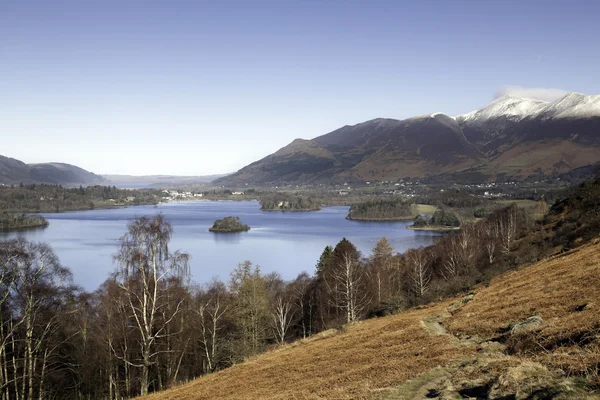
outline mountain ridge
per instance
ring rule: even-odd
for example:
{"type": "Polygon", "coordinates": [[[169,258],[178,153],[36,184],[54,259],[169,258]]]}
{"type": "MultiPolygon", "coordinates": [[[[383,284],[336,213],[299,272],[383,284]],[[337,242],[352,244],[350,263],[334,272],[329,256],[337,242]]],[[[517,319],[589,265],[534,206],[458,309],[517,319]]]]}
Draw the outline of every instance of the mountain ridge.
{"type": "Polygon", "coordinates": [[[305,183],[313,184],[352,181],[419,179],[470,172],[479,181],[493,181],[505,179],[520,180],[543,176],[553,176],[600,162],[600,95],[585,95],[578,93],[570,93],[552,102],[513,96],[504,96],[494,100],[484,107],[466,114],[452,116],[437,112],[404,119],[378,118],[353,125],[348,125],[306,141],[314,147],[320,146],[319,152],[312,152],[309,158],[305,149],[297,150],[298,140],[226,177],[218,179],[214,183],[231,186],[251,184],[261,185],[305,183]]]}
{"type": "Polygon", "coordinates": [[[0,184],[20,184],[41,183],[72,186],[81,185],[88,185],[109,183],[106,179],[102,177],[77,166],[65,163],[55,162],[27,164],[19,160],[12,158],[0,155],[0,184]]]}

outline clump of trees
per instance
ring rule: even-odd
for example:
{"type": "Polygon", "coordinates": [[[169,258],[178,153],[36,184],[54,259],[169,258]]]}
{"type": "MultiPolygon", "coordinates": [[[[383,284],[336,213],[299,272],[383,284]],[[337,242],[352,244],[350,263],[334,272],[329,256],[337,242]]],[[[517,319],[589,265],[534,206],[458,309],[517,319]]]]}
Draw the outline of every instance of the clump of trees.
{"type": "Polygon", "coordinates": [[[217,219],[209,230],[209,231],[214,232],[228,233],[241,232],[245,232],[250,230],[250,226],[242,223],[239,217],[229,216],[222,219],[217,219]]]}
{"type": "Polygon", "coordinates": [[[320,210],[320,201],[312,196],[295,196],[283,193],[275,193],[273,194],[261,196],[260,200],[261,210],[268,211],[316,211],[320,210]]]}
{"type": "Polygon", "coordinates": [[[48,221],[42,216],[38,215],[28,215],[21,213],[0,213],[0,229],[4,230],[27,229],[27,228],[44,227],[48,225],[48,221]]]}
{"type": "Polygon", "coordinates": [[[481,196],[464,189],[450,188],[450,189],[430,191],[425,195],[420,195],[415,198],[415,201],[420,204],[430,204],[441,208],[445,207],[456,208],[468,208],[472,209],[481,208],[491,208],[493,205],[492,201],[481,196]]]}
{"type": "Polygon", "coordinates": [[[452,213],[448,212],[444,210],[438,210],[429,218],[424,217],[419,214],[414,218],[412,227],[417,228],[456,228],[460,227],[461,223],[459,217],[452,213]]]}
{"type": "Polygon", "coordinates": [[[363,202],[351,205],[347,219],[356,220],[384,220],[388,221],[407,220],[412,219],[417,213],[416,205],[415,204],[402,199],[381,199],[378,200],[363,202]]]}

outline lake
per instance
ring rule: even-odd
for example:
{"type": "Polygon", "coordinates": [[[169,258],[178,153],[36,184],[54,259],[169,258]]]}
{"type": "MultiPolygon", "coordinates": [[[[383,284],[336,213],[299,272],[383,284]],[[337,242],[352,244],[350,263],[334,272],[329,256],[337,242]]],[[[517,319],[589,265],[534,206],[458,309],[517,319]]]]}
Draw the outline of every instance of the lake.
{"type": "Polygon", "coordinates": [[[72,270],[75,282],[88,290],[95,290],[115,268],[111,258],[119,246],[117,239],[125,233],[127,222],[135,217],[163,213],[173,226],[174,232],[170,246],[171,250],[179,249],[190,253],[192,278],[199,283],[204,283],[215,277],[228,281],[230,272],[241,262],[247,259],[261,266],[264,273],[278,271],[284,279],[294,279],[302,270],[313,274],[316,262],[326,245],[334,246],[345,236],[365,255],[369,255],[372,248],[380,237],[386,236],[397,251],[402,252],[406,249],[433,244],[438,234],[430,232],[414,231],[406,229],[407,222],[364,222],[345,220],[349,207],[326,207],[317,212],[261,212],[258,202],[197,201],[193,202],[165,203],[156,206],[137,206],[124,208],[67,212],[55,214],[43,214],[51,224],[44,229],[5,233],[0,233],[0,240],[22,236],[30,240],[50,243],[63,264],[72,270]],[[217,218],[222,218],[230,215],[237,216],[252,228],[249,232],[230,234],[211,233],[207,230],[217,218]]]}

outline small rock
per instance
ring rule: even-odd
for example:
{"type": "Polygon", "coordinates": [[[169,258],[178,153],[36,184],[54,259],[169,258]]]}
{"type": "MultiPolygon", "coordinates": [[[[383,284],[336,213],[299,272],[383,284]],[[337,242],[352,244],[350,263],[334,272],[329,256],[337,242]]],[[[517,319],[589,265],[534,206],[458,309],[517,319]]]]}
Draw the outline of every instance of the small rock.
{"type": "Polygon", "coordinates": [[[461,302],[463,305],[467,303],[472,300],[473,300],[474,296],[474,294],[469,294],[465,296],[461,299],[461,302]]]}
{"type": "Polygon", "coordinates": [[[520,333],[534,329],[542,325],[543,321],[540,316],[535,315],[529,317],[523,321],[516,324],[512,327],[511,331],[511,335],[519,334],[520,333]]]}
{"type": "Polygon", "coordinates": [[[461,303],[457,301],[453,301],[455,302],[450,303],[447,309],[448,309],[449,312],[451,312],[455,311],[461,307],[461,303]]]}

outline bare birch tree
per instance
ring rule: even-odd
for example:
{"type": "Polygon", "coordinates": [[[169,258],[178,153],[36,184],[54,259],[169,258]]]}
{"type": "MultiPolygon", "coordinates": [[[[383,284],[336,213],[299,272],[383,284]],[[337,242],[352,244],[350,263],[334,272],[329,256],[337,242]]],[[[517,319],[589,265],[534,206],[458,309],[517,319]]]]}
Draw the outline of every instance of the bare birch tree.
{"type": "Polygon", "coordinates": [[[273,305],[272,315],[273,323],[277,341],[281,344],[285,343],[286,335],[291,325],[294,314],[293,305],[292,301],[288,298],[285,298],[281,295],[279,295],[273,305]]]}
{"type": "Polygon", "coordinates": [[[151,218],[143,217],[136,219],[129,223],[127,233],[120,238],[120,248],[114,257],[119,266],[117,277],[119,285],[126,295],[127,306],[134,325],[139,333],[140,361],[126,361],[130,366],[141,369],[140,394],[147,395],[150,386],[149,371],[160,351],[155,348],[157,340],[173,334],[167,332],[168,324],[182,311],[183,299],[178,300],[167,316],[160,317],[167,304],[166,299],[169,287],[168,282],[171,277],[185,278],[189,272],[188,265],[189,255],[178,251],[170,252],[168,247],[173,231],[171,224],[165,220],[164,216],[160,214],[151,218]]]}
{"type": "Polygon", "coordinates": [[[406,256],[410,268],[412,281],[413,281],[413,291],[417,296],[422,297],[428,291],[431,278],[431,273],[429,265],[429,256],[426,250],[420,248],[407,251],[406,256]]]}
{"type": "Polygon", "coordinates": [[[220,332],[223,328],[222,323],[225,314],[228,310],[228,305],[223,302],[226,295],[226,288],[221,282],[213,281],[207,292],[204,296],[199,296],[199,303],[196,309],[196,312],[199,318],[200,336],[200,344],[206,358],[208,372],[215,371],[218,361],[218,355],[221,343],[220,332]]]}
{"type": "Polygon", "coordinates": [[[341,259],[335,267],[331,275],[333,283],[330,287],[334,290],[336,295],[334,298],[336,301],[335,306],[345,312],[346,320],[347,323],[356,321],[361,317],[364,310],[369,302],[368,295],[365,289],[365,272],[363,267],[353,254],[347,253],[343,253],[341,259]]]}

